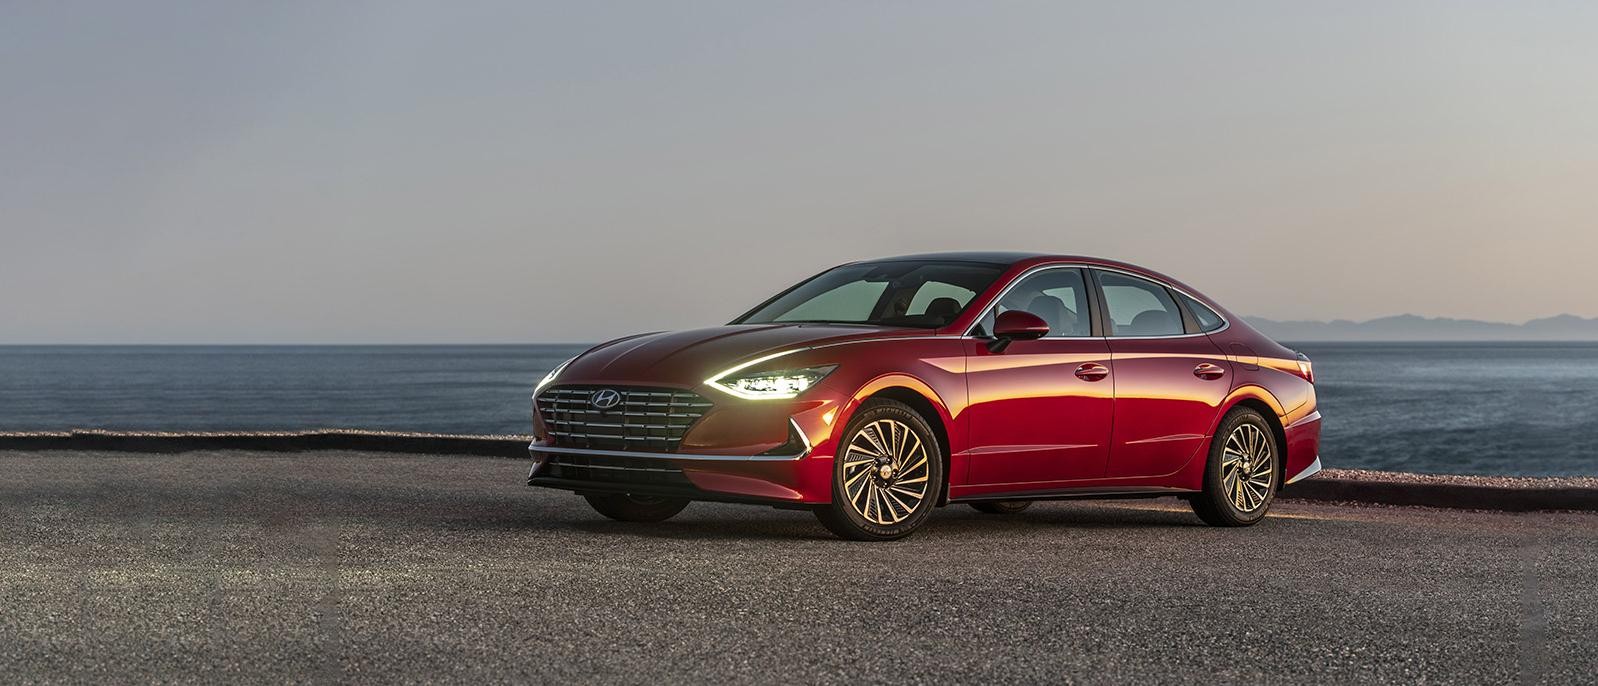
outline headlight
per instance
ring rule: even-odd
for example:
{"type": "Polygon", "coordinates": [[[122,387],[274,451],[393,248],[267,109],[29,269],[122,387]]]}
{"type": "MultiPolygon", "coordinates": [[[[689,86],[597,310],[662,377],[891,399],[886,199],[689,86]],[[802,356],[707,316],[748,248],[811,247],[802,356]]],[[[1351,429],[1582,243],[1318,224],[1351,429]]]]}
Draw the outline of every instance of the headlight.
{"type": "Polygon", "coordinates": [[[535,394],[544,387],[556,379],[557,377],[564,368],[577,358],[575,357],[563,361],[546,374],[543,378],[535,387],[534,392],[535,394]]]}
{"type": "Polygon", "coordinates": [[[742,372],[740,368],[734,368],[707,381],[710,385],[735,396],[747,399],[783,399],[795,397],[818,383],[838,366],[827,365],[807,368],[752,372],[742,372]]]}

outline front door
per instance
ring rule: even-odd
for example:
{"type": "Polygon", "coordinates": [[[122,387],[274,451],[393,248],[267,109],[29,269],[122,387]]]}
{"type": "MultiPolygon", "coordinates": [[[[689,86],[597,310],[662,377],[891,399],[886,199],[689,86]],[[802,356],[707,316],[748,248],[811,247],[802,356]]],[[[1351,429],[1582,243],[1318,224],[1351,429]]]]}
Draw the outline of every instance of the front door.
{"type": "Polygon", "coordinates": [[[971,442],[967,480],[970,485],[1006,485],[1016,491],[1047,489],[1054,482],[1102,477],[1109,453],[1114,397],[1114,373],[1109,346],[1103,338],[1094,337],[1088,294],[1081,269],[1060,267],[1034,272],[1012,287],[978,325],[977,338],[967,340],[968,419],[971,442]],[[1050,327],[1049,333],[1040,339],[1013,341],[1000,352],[993,352],[984,338],[998,312],[1019,308],[1041,317],[1050,327]]]}

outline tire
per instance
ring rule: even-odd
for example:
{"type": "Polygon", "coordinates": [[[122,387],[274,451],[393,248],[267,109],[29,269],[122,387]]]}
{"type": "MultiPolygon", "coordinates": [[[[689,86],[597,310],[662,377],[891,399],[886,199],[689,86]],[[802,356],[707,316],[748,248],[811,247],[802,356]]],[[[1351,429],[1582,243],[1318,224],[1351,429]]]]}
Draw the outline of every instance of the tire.
{"type": "Polygon", "coordinates": [[[889,399],[867,400],[841,433],[839,454],[834,461],[831,503],[814,511],[824,526],[835,535],[849,540],[882,541],[898,539],[910,535],[927,519],[937,502],[945,485],[942,455],[935,434],[922,416],[905,404],[889,399]]]}
{"type": "Polygon", "coordinates": [[[971,507],[982,513],[1004,515],[1017,514],[1029,508],[1033,503],[1032,501],[1018,500],[998,501],[969,503],[971,507]]]}
{"type": "Polygon", "coordinates": [[[659,522],[670,518],[681,512],[691,502],[686,499],[624,494],[584,494],[584,498],[599,513],[611,519],[627,522],[659,522]]]}
{"type": "Polygon", "coordinates": [[[1208,525],[1225,527],[1249,526],[1263,519],[1271,504],[1281,480],[1281,449],[1270,425],[1260,413],[1250,408],[1240,407],[1232,410],[1223,418],[1211,447],[1206,465],[1203,491],[1189,499],[1193,510],[1208,525]]]}

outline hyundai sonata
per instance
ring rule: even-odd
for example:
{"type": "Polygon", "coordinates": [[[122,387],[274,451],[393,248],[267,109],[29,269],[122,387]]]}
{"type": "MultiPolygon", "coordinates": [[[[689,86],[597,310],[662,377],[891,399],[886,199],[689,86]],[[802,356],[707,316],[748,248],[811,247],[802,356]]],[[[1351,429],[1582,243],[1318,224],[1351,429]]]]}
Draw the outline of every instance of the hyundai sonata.
{"type": "Polygon", "coordinates": [[[625,521],[661,521],[697,500],[764,504],[814,511],[826,528],[847,539],[884,540],[910,535],[937,507],[960,502],[990,514],[1016,513],[1038,499],[1182,496],[1209,525],[1252,525],[1264,516],[1280,486],[1317,473],[1320,424],[1309,359],[1268,339],[1212,300],[1175,280],[1133,265],[1096,258],[1004,253],[955,253],[852,262],[810,277],[721,327],[637,335],[603,343],[553,369],[534,390],[531,485],[577,492],[604,516],[625,521]]]}

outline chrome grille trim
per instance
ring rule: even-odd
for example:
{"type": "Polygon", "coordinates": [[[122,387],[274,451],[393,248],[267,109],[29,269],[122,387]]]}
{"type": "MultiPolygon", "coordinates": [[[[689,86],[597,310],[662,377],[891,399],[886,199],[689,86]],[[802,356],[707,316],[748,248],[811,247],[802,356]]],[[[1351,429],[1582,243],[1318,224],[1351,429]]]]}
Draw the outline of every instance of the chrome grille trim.
{"type": "Polygon", "coordinates": [[[692,391],[643,387],[586,385],[552,387],[537,395],[538,409],[546,430],[555,445],[564,448],[599,450],[621,450],[630,452],[672,453],[677,450],[685,434],[714,403],[692,391]],[[589,402],[596,392],[609,389],[618,392],[622,398],[614,407],[602,409],[593,407],[589,402]]]}

